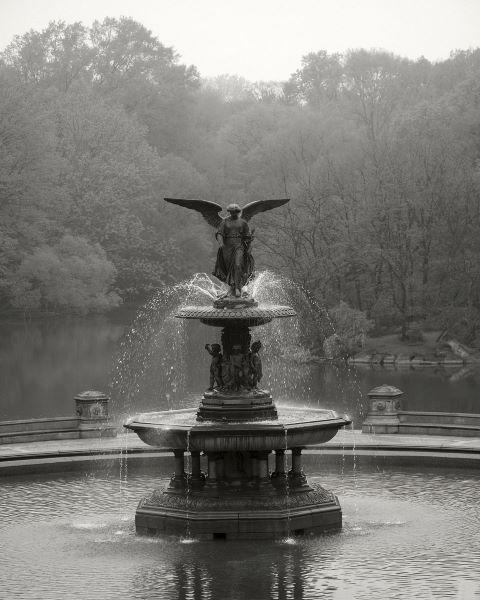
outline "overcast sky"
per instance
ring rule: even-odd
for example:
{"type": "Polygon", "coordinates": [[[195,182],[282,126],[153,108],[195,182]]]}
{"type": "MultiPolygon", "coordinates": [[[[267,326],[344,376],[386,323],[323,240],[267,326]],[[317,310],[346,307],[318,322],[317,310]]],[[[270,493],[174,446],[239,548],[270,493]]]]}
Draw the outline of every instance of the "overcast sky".
{"type": "Polygon", "coordinates": [[[300,66],[301,57],[309,52],[325,49],[329,52],[342,52],[351,48],[380,48],[414,59],[423,56],[433,61],[446,58],[454,49],[466,49],[480,46],[480,0],[74,0],[0,0],[0,49],[4,48],[16,34],[21,34],[31,29],[41,30],[52,20],[63,20],[69,23],[80,21],[88,25],[107,16],[118,17],[122,15],[132,17],[147,27],[166,45],[174,47],[184,63],[196,65],[203,76],[213,76],[225,73],[237,74],[252,80],[284,80],[300,66]]]}

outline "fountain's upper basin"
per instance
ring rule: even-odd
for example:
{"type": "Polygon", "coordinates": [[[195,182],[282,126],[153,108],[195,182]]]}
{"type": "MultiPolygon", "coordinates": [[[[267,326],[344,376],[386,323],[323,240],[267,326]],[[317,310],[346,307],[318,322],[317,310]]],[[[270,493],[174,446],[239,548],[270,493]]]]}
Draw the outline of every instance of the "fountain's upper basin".
{"type": "Polygon", "coordinates": [[[268,323],[275,318],[295,317],[296,313],[291,307],[276,305],[265,305],[259,306],[232,308],[220,308],[205,306],[191,306],[182,308],[176,315],[177,318],[198,319],[204,324],[221,327],[224,327],[235,322],[240,322],[248,327],[262,325],[268,323]]]}
{"type": "Polygon", "coordinates": [[[317,409],[303,409],[295,407],[278,407],[278,420],[273,421],[235,422],[196,422],[196,409],[179,410],[144,413],[136,416],[126,423],[125,427],[136,432],[139,437],[148,445],[167,450],[181,449],[191,451],[215,452],[220,451],[268,451],[299,447],[327,442],[335,436],[338,430],[351,422],[334,411],[317,409]]]}

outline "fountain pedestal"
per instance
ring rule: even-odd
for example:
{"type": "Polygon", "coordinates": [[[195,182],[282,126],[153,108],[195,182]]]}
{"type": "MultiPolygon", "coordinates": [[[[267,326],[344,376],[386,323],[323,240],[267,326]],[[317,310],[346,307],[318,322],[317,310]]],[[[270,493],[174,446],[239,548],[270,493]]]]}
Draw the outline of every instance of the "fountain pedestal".
{"type": "Polygon", "coordinates": [[[266,391],[258,390],[246,391],[242,394],[228,393],[223,393],[219,391],[205,392],[198,409],[197,416],[197,420],[202,421],[223,421],[227,420],[237,422],[244,421],[272,420],[277,418],[277,410],[270,393],[266,391]]]}
{"type": "Polygon", "coordinates": [[[251,345],[250,327],[266,324],[274,318],[296,316],[290,307],[260,307],[250,299],[225,299],[216,301],[214,307],[192,307],[181,310],[177,317],[199,319],[206,324],[222,328],[221,343],[205,346],[212,356],[211,388],[205,392],[198,409],[140,414],[124,426],[136,432],[146,444],[174,452],[175,472],[166,488],[155,490],[140,502],[136,512],[136,528],[138,533],[188,535],[199,537],[238,539],[275,538],[340,528],[342,524],[341,508],[335,495],[316,484],[309,484],[302,468],[302,451],[305,446],[326,442],[335,436],[338,430],[350,422],[333,411],[315,409],[277,408],[269,392],[257,388],[262,375],[259,356],[260,342],[251,345]],[[190,472],[185,473],[185,465],[190,465],[190,472]]]}
{"type": "Polygon", "coordinates": [[[137,533],[147,535],[156,535],[160,534],[184,536],[188,535],[201,539],[226,539],[235,540],[285,538],[292,536],[323,532],[341,528],[342,524],[341,508],[335,495],[319,486],[303,494],[279,495],[264,494],[258,489],[253,489],[250,495],[236,493],[228,495],[224,493],[220,495],[210,494],[201,496],[190,494],[172,496],[157,490],[141,501],[137,509],[135,520],[137,533]]]}

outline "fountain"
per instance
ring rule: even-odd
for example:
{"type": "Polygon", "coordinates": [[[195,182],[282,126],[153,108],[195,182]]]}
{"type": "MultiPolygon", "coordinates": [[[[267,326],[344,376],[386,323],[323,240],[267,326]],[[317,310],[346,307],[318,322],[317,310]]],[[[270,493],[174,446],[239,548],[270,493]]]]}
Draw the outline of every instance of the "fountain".
{"type": "Polygon", "coordinates": [[[208,223],[215,227],[222,243],[218,251],[214,274],[228,286],[228,291],[215,299],[212,306],[194,306],[181,308],[175,317],[198,320],[205,325],[221,329],[221,343],[206,344],[206,349],[211,356],[210,381],[198,408],[145,413],[133,417],[124,426],[137,433],[142,441],[158,449],[171,451],[175,458],[175,471],[167,487],[155,490],[139,502],[135,519],[137,533],[149,534],[172,534],[219,539],[248,539],[277,538],[341,528],[342,514],[337,497],[317,483],[309,483],[302,468],[302,449],[309,445],[327,442],[350,421],[330,410],[277,407],[270,392],[260,387],[262,376],[261,341],[252,342],[250,329],[269,323],[274,319],[294,317],[296,312],[288,306],[260,305],[244,288],[253,273],[254,263],[250,250],[253,234],[248,221],[256,214],[285,204],[289,200],[272,200],[253,202],[241,209],[235,204],[228,207],[229,217],[222,219],[219,214],[223,207],[212,202],[189,200],[165,199],[169,202],[199,211],[208,223]],[[270,471],[269,457],[274,452],[274,469],[270,471]],[[291,452],[291,469],[287,467],[287,453],[291,452]],[[206,475],[202,470],[202,459],[206,466],[206,475]]]}

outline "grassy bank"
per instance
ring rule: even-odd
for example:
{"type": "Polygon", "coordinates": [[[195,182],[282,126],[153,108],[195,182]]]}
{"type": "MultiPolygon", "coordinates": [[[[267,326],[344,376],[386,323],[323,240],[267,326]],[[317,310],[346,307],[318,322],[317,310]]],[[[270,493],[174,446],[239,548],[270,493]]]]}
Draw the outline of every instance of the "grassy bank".
{"type": "Polygon", "coordinates": [[[440,357],[444,353],[453,355],[450,350],[437,342],[439,336],[441,331],[424,332],[422,342],[414,343],[401,340],[398,333],[371,338],[367,338],[364,347],[358,354],[387,354],[412,356],[410,355],[422,356],[427,359],[432,359],[440,357]]]}

